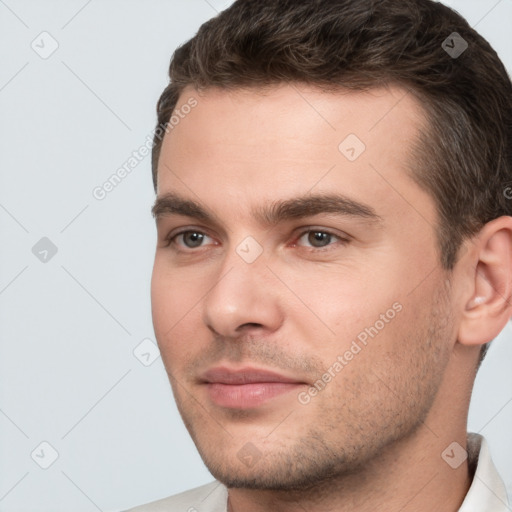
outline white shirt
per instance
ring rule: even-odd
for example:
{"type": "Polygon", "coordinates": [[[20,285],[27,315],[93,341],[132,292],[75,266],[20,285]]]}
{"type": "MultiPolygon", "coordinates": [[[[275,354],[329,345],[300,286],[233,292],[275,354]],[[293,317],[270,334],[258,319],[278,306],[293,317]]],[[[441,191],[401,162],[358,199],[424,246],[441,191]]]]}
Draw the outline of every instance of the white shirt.
{"type": "MultiPolygon", "coordinates": [[[[470,466],[476,466],[473,481],[459,512],[510,512],[505,486],[492,461],[487,443],[482,436],[475,434],[468,434],[468,458],[470,466]]],[[[227,500],[228,492],[226,487],[218,481],[151,503],[132,509],[126,512],[227,512],[227,500]]]]}

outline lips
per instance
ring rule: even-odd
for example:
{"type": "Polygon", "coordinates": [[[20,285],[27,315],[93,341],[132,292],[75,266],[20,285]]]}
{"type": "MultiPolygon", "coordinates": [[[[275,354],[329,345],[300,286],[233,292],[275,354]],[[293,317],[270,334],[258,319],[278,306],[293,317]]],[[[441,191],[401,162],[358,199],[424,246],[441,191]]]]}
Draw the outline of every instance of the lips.
{"type": "Polygon", "coordinates": [[[249,368],[237,370],[230,370],[226,368],[213,368],[204,373],[201,380],[211,383],[217,383],[233,385],[239,385],[255,383],[298,383],[297,379],[290,378],[267,370],[251,369],[249,368]]]}
{"type": "Polygon", "coordinates": [[[201,377],[200,382],[205,385],[210,400],[218,406],[236,409],[247,409],[256,407],[286,393],[296,390],[306,383],[268,370],[249,368],[234,370],[220,367],[208,370],[201,377]]]}

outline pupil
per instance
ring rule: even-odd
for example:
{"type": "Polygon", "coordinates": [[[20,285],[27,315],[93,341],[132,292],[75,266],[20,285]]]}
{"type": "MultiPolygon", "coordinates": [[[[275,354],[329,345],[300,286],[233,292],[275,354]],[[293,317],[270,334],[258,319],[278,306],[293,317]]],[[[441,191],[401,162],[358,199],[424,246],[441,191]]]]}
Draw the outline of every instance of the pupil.
{"type": "Polygon", "coordinates": [[[331,235],[327,233],[321,232],[311,232],[308,237],[309,240],[308,240],[310,244],[316,247],[322,247],[326,245],[330,242],[331,235]]]}
{"type": "Polygon", "coordinates": [[[191,232],[186,234],[185,233],[184,240],[185,244],[189,247],[196,247],[200,246],[203,239],[203,235],[201,233],[191,232]]]}

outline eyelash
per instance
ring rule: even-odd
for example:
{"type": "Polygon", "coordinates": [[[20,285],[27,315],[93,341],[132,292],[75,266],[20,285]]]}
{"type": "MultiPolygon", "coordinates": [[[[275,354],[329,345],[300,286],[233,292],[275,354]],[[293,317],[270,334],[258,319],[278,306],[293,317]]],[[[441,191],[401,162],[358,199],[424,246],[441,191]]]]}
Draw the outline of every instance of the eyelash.
{"type": "MultiPolygon", "coordinates": [[[[345,238],[327,229],[311,228],[310,226],[308,229],[304,229],[297,235],[296,240],[293,244],[293,246],[297,246],[297,242],[308,233],[319,233],[326,234],[338,240],[338,243],[344,246],[349,243],[348,237],[345,238]]],[[[203,231],[192,229],[186,229],[165,238],[166,243],[164,247],[177,246],[176,239],[180,236],[189,233],[197,233],[209,237],[209,235],[203,231]]],[[[336,244],[331,243],[324,247],[309,247],[301,246],[301,248],[311,252],[321,252],[331,250],[331,246],[336,244]]],[[[178,252],[187,253],[197,252],[196,251],[204,246],[200,246],[196,249],[192,248],[180,249],[174,249],[178,252]]]]}

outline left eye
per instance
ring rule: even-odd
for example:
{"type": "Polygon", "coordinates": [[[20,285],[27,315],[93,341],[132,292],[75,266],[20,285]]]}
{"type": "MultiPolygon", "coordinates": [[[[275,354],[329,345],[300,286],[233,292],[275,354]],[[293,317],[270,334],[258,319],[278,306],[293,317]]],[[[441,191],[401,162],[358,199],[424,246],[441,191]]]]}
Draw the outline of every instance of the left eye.
{"type": "Polygon", "coordinates": [[[297,242],[304,241],[300,245],[308,244],[315,248],[320,248],[325,247],[329,245],[334,241],[342,241],[342,239],[338,236],[328,232],[319,230],[309,230],[301,235],[297,242]]]}

